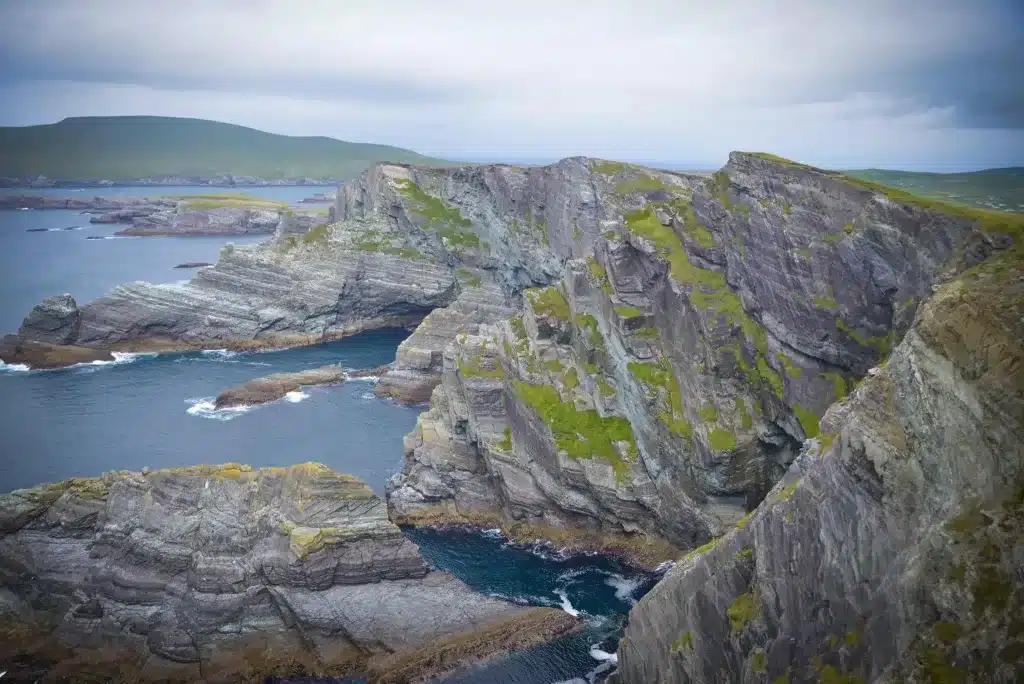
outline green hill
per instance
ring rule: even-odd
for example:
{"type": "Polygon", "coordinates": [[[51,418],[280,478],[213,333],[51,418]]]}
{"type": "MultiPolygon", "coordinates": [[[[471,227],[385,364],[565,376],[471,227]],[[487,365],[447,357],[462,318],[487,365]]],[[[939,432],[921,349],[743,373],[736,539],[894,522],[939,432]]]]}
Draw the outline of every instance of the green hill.
{"type": "Polygon", "coordinates": [[[341,179],[354,177],[374,162],[385,161],[432,164],[444,162],[398,147],[347,142],[325,137],[297,137],[273,134],[237,125],[205,120],[146,116],[68,118],[54,124],[20,127],[0,127],[0,177],[23,177],[41,174],[56,180],[124,180],[147,177],[174,176],[210,177],[222,174],[256,176],[268,179],[300,177],[331,177],[341,179]]]}
{"type": "Polygon", "coordinates": [[[990,209],[1019,212],[1024,212],[1024,167],[1008,167],[973,172],[948,174],[870,169],[843,172],[855,177],[906,190],[915,194],[990,209]]]}

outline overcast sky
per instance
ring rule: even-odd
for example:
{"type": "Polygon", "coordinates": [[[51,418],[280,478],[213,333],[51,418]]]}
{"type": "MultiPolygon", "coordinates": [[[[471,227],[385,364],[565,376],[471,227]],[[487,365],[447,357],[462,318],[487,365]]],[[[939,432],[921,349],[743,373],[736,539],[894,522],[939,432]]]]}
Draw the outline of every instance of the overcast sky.
{"type": "Polygon", "coordinates": [[[872,166],[948,170],[1024,164],[1024,2],[977,0],[520,0],[502,3],[479,0],[190,1],[186,0],[0,0],[0,126],[50,123],[71,115],[153,114],[217,119],[279,133],[392,144],[451,159],[536,160],[581,155],[708,167],[721,165],[731,149],[762,150],[834,168],[872,166]]]}

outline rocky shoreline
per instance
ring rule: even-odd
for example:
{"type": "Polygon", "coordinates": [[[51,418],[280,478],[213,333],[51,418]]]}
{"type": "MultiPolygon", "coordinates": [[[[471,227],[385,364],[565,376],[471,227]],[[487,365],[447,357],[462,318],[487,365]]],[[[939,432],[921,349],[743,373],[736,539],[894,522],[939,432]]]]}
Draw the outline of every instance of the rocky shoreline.
{"type": "Polygon", "coordinates": [[[302,235],[315,226],[327,222],[329,218],[327,214],[289,209],[285,203],[262,201],[257,198],[250,199],[253,206],[246,206],[246,198],[235,199],[228,194],[206,202],[215,205],[219,203],[228,205],[196,209],[192,202],[204,202],[201,195],[192,200],[186,196],[170,197],[141,197],[127,196],[65,197],[50,195],[0,195],[0,209],[72,210],[91,215],[90,224],[125,224],[129,226],[116,232],[117,236],[191,236],[270,235],[276,231],[302,235]]]}
{"type": "Polygon", "coordinates": [[[343,382],[345,378],[345,370],[339,365],[335,365],[289,373],[280,373],[252,380],[224,391],[216,397],[215,408],[220,409],[241,406],[257,405],[277,400],[306,386],[334,384],[343,382]]]}
{"type": "Polygon", "coordinates": [[[477,594],[449,574],[428,568],[413,544],[387,519],[386,506],[359,480],[316,464],[255,470],[237,463],[135,473],[119,472],[0,495],[0,653],[10,681],[19,682],[74,673],[75,681],[101,681],[110,676],[148,681],[262,682],[264,676],[307,674],[340,676],[370,672],[375,682],[413,682],[513,648],[523,648],[579,628],[579,621],[555,609],[525,608],[477,594]]]}
{"type": "Polygon", "coordinates": [[[299,186],[329,186],[336,187],[340,181],[336,179],[303,177],[299,178],[269,179],[253,176],[241,176],[225,175],[210,177],[184,176],[145,177],[115,181],[98,179],[94,180],[53,180],[41,175],[34,177],[0,177],[0,188],[97,188],[147,186],[191,186],[224,188],[299,186]]]}
{"type": "Polygon", "coordinates": [[[419,323],[377,385],[377,394],[429,406],[405,441],[403,470],[387,484],[391,520],[421,525],[475,524],[556,536],[569,547],[670,555],[673,548],[692,549],[632,614],[620,651],[619,683],[739,681],[852,677],[875,680],[897,673],[923,680],[949,668],[1008,683],[1022,652],[996,652],[999,641],[1013,640],[1005,610],[1024,598],[1011,567],[1021,541],[1005,527],[1017,518],[1024,445],[1021,376],[1021,216],[948,205],[765,154],[736,153],[711,178],[579,157],[543,167],[484,165],[438,169],[381,163],[339,189],[329,225],[226,252],[185,286],[127,285],[81,307],[46,303],[23,324],[20,339],[106,350],[324,339],[388,325],[419,323]],[[957,528],[982,532],[989,545],[976,549],[957,528]],[[934,559],[953,583],[925,570],[934,559]]]}

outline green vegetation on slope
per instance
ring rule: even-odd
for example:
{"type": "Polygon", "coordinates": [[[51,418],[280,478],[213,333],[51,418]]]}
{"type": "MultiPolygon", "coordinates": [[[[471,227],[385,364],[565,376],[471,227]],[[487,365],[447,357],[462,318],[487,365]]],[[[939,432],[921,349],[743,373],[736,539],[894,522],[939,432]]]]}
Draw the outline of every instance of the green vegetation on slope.
{"type": "Polygon", "coordinates": [[[930,198],[965,204],[985,209],[1024,212],[1024,167],[986,169],[978,172],[944,174],[872,169],[848,171],[847,175],[863,180],[882,184],[894,188],[930,198]]]}
{"type": "Polygon", "coordinates": [[[551,430],[557,449],[566,451],[570,458],[579,459],[599,458],[608,461],[612,466],[618,478],[623,479],[628,471],[628,464],[620,454],[616,442],[628,442],[627,451],[631,459],[637,453],[631,425],[627,419],[617,416],[601,417],[594,409],[579,411],[572,403],[563,403],[556,389],[549,385],[535,385],[523,382],[515,382],[514,387],[517,397],[532,408],[551,430]]]}
{"type": "Polygon", "coordinates": [[[423,164],[435,164],[441,162],[398,147],[348,142],[325,137],[297,137],[274,134],[226,123],[195,119],[143,116],[69,118],[55,124],[21,127],[0,127],[0,176],[13,177],[44,175],[51,179],[66,180],[104,179],[117,181],[147,177],[180,176],[211,177],[222,174],[256,176],[267,179],[311,177],[353,178],[374,163],[384,161],[423,164]]]}
{"type": "Polygon", "coordinates": [[[186,195],[169,195],[165,197],[184,201],[183,209],[191,211],[207,210],[225,207],[263,209],[274,211],[287,209],[290,205],[286,202],[280,201],[275,201],[244,193],[218,193],[216,194],[186,195]]]}

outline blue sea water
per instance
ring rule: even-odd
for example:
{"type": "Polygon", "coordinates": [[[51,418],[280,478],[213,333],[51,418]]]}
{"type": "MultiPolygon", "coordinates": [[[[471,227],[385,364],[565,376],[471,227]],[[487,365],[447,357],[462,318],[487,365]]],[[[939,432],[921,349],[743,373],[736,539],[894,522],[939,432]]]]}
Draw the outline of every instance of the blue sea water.
{"type": "MultiPolygon", "coordinates": [[[[407,331],[381,330],[314,347],[248,354],[219,351],[121,356],[117,362],[46,371],[0,368],[0,492],[76,476],[95,476],[112,469],[135,469],[236,461],[262,467],[315,460],[362,478],[380,495],[387,477],[401,467],[402,440],[423,407],[405,407],[374,397],[372,383],[355,379],[337,386],[308,388],[283,400],[243,411],[213,412],[212,399],[226,388],[267,374],[339,363],[351,368],[369,368],[391,361],[407,331]]],[[[567,559],[505,545],[497,534],[408,530],[430,563],[451,571],[480,592],[524,604],[550,606],[578,613],[586,619],[587,630],[532,650],[463,670],[445,680],[457,684],[549,684],[581,677],[602,678],[606,672],[605,655],[614,651],[626,611],[653,584],[653,577],[598,556],[567,559]]],[[[214,261],[222,244],[249,240],[209,238],[136,238],[86,241],[83,236],[112,233],[116,227],[87,224],[87,217],[64,211],[0,211],[0,329],[14,331],[25,313],[44,296],[70,291],[82,303],[125,281],[173,282],[191,274],[171,267],[185,261],[214,261]],[[30,228],[59,228],[48,232],[25,232],[30,228]]]]}
{"type": "Polygon", "coordinates": [[[316,194],[326,194],[336,191],[336,186],[244,186],[222,187],[196,186],[118,186],[95,188],[0,188],[0,195],[49,195],[85,198],[100,196],[142,196],[155,197],[164,195],[244,193],[261,197],[271,200],[295,203],[316,194]]]}

